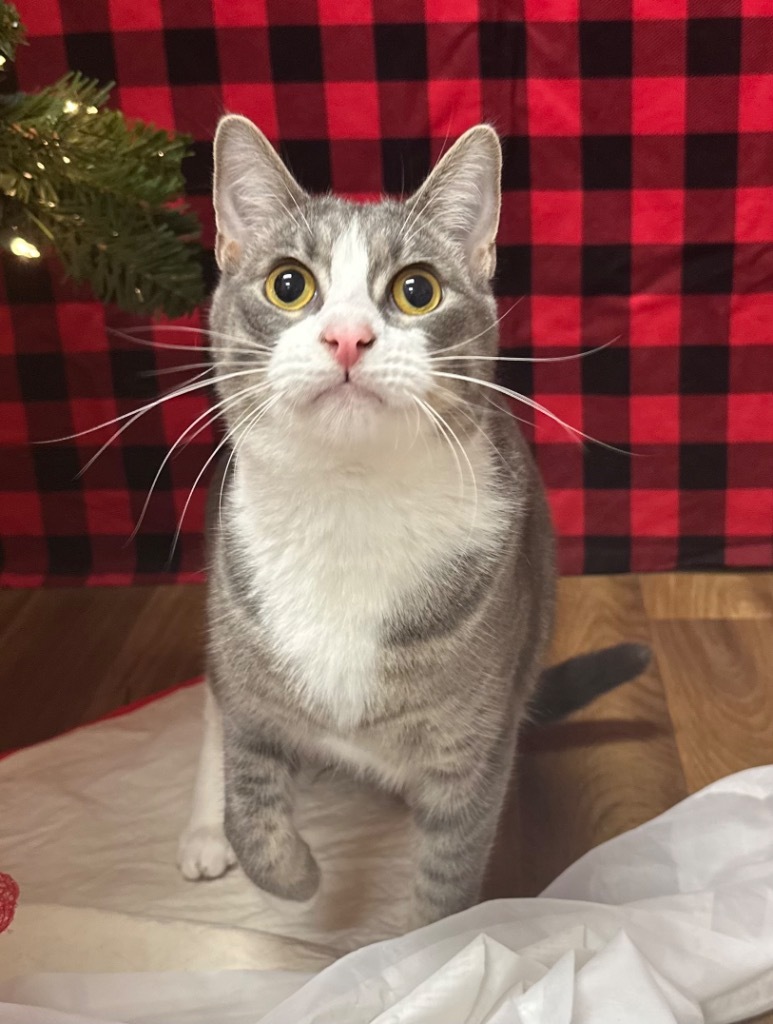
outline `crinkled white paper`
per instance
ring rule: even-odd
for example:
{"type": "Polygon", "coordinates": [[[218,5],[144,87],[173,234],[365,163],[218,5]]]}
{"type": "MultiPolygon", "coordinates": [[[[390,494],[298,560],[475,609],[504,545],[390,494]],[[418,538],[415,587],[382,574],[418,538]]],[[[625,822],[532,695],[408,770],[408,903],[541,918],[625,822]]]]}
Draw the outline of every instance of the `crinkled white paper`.
{"type": "Polygon", "coordinates": [[[322,862],[325,881],[321,895],[305,907],[289,906],[258,893],[238,871],[214,883],[186,884],[173,866],[176,836],[185,819],[199,734],[200,687],[177,693],[133,714],[79,731],[0,761],[0,867],[20,881],[22,898],[15,923],[0,939],[0,1023],[5,1024],[370,1024],[691,1024],[740,1021],[773,1007],[773,767],[755,768],[718,782],[655,820],[594,850],[570,868],[537,899],[495,901],[405,936],[377,941],[402,930],[410,872],[411,830],[404,808],[389,798],[328,777],[307,781],[300,808],[300,824],[322,862]]]}

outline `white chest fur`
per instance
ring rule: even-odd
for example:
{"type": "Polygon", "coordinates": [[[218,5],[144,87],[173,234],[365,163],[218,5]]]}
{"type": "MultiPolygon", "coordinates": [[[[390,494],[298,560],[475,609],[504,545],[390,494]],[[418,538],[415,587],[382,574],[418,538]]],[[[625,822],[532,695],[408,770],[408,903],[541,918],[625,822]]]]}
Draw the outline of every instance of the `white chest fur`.
{"type": "Polygon", "coordinates": [[[477,478],[477,500],[468,477],[462,490],[457,463],[440,448],[419,446],[401,462],[393,457],[380,467],[337,469],[308,464],[294,472],[279,472],[248,457],[239,460],[235,480],[234,523],[261,599],[262,619],[275,651],[304,700],[330,713],[344,734],[356,726],[374,695],[381,632],[388,617],[420,582],[424,570],[457,554],[468,543],[484,547],[495,543],[503,519],[501,502],[490,483],[492,470],[486,448],[470,444],[469,456],[477,478]]]}

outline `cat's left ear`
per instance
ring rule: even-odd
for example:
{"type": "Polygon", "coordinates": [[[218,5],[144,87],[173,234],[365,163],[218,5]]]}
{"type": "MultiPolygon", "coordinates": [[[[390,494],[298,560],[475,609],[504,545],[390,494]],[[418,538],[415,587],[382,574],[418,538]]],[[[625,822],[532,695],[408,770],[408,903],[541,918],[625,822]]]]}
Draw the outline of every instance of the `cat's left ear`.
{"type": "Polygon", "coordinates": [[[436,222],[445,233],[449,232],[463,248],[473,273],[489,280],[494,274],[496,262],[495,242],[500,215],[502,154],[498,136],[491,126],[482,124],[469,129],[442,158],[421,187],[408,202],[417,209],[417,215],[436,222]]]}
{"type": "Polygon", "coordinates": [[[235,270],[246,246],[273,220],[282,215],[292,218],[308,196],[283,164],[278,154],[261,131],[248,119],[240,115],[226,115],[219,122],[214,141],[214,181],[213,196],[217,228],[216,257],[219,267],[225,271],[235,270]]]}

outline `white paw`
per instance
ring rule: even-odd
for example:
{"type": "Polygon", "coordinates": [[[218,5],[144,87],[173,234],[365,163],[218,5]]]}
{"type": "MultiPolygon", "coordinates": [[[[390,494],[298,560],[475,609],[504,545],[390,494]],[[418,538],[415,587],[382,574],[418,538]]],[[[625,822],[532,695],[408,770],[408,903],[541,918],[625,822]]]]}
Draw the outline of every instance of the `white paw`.
{"type": "Polygon", "coordinates": [[[236,864],[236,857],[224,833],[221,825],[200,825],[187,828],[181,836],[178,847],[178,865],[183,876],[189,880],[212,879],[219,878],[231,867],[236,864]]]}

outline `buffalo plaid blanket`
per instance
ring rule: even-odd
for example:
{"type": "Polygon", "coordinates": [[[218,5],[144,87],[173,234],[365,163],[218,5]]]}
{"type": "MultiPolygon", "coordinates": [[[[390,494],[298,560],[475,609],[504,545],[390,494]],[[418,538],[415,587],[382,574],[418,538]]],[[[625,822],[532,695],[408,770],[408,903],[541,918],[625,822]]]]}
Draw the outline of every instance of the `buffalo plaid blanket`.
{"type": "MultiPolygon", "coordinates": [[[[264,128],[305,186],[367,198],[414,189],[448,141],[479,120],[491,121],[503,136],[506,157],[497,285],[504,347],[511,356],[565,355],[618,339],[604,351],[573,362],[503,363],[501,380],[595,438],[625,451],[572,443],[552,420],[520,407],[549,492],[560,543],[561,569],[570,573],[768,566],[773,562],[773,9],[771,0],[40,0],[18,0],[30,37],[16,68],[20,88],[35,89],[70,68],[117,83],[114,100],[126,114],[192,133],[196,141],[186,169],[189,196],[213,242],[209,201],[212,132],[222,111],[244,112],[264,128]]],[[[3,256],[0,284],[0,582],[16,586],[61,581],[124,582],[196,578],[200,571],[204,479],[188,494],[215,441],[215,428],[207,428],[164,467],[139,534],[128,540],[154,476],[171,443],[207,406],[200,394],[155,406],[115,440],[85,474],[77,475],[110,433],[47,446],[34,441],[80,431],[152,401],[187,372],[157,374],[196,360],[194,333],[149,327],[144,335],[170,347],[135,346],[105,330],[131,321],[67,284],[56,266],[3,256]],[[187,502],[179,541],[170,560],[171,539],[187,502]]]]}

